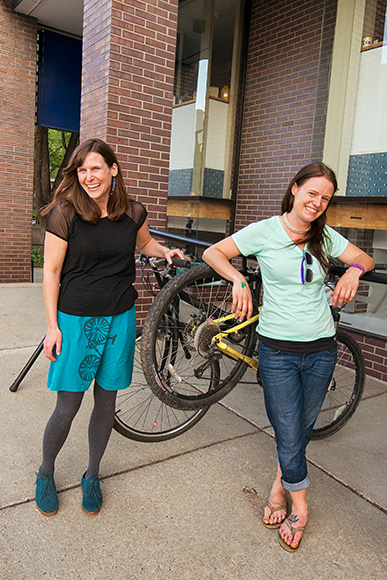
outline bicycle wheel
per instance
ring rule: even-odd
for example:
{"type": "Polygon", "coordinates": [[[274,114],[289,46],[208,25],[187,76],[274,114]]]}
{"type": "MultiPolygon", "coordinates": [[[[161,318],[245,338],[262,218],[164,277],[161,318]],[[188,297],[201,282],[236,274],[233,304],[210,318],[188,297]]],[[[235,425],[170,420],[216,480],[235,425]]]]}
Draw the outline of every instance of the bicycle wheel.
{"type": "Polygon", "coordinates": [[[329,387],[321,410],[317,418],[311,438],[315,440],[327,437],[341,429],[354,413],[360,401],[364,389],[365,373],[365,369],[364,360],[362,352],[354,338],[340,328],[337,333],[338,357],[332,380],[329,387]]]}
{"type": "MultiPolygon", "coordinates": [[[[223,279],[206,264],[201,264],[176,276],[162,289],[149,310],[143,329],[143,339],[144,347],[141,354],[143,372],[151,389],[160,400],[177,409],[194,410],[218,401],[233,389],[243,375],[247,367],[247,363],[224,355],[212,345],[212,338],[221,331],[226,330],[239,323],[234,319],[218,324],[216,320],[229,313],[232,302],[232,283],[223,279]]],[[[255,324],[247,326],[237,333],[229,335],[222,341],[241,353],[251,356],[256,342],[255,324]]],[[[253,296],[260,296],[260,278],[254,276],[253,296]]]]}
{"type": "Polygon", "coordinates": [[[170,408],[156,397],[145,382],[140,363],[141,339],[141,329],[137,329],[136,346],[132,382],[129,388],[117,393],[116,410],[114,424],[114,429],[122,435],[130,439],[143,442],[160,442],[176,437],[193,427],[207,412],[209,407],[194,411],[180,411],[170,408]]]}

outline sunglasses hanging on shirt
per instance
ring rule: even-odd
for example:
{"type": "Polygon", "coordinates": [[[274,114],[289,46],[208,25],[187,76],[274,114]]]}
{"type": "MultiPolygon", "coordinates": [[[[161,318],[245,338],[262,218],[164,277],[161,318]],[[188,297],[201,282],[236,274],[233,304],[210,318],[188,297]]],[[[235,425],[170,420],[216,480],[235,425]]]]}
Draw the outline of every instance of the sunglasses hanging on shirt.
{"type": "Polygon", "coordinates": [[[308,252],[304,250],[303,253],[301,264],[301,281],[303,285],[307,282],[312,282],[313,278],[313,273],[311,269],[307,266],[311,266],[313,261],[312,255],[308,252]]]}

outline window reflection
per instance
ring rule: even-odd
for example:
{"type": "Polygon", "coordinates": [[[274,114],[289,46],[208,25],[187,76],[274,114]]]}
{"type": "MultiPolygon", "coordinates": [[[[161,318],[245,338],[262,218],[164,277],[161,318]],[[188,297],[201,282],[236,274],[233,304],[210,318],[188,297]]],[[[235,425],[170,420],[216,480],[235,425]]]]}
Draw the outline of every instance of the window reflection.
{"type": "MultiPolygon", "coordinates": [[[[179,2],[178,26],[172,119],[172,126],[168,194],[168,231],[185,237],[187,231],[191,230],[190,236],[213,242],[225,236],[229,229],[230,217],[232,164],[237,98],[240,74],[243,2],[239,0],[183,0],[179,2]],[[185,227],[192,221],[191,228],[185,227]]],[[[192,252],[192,244],[187,244],[188,253],[198,255],[202,252],[192,252]]]]}
{"type": "Polygon", "coordinates": [[[235,119],[235,102],[236,88],[240,63],[236,56],[239,50],[239,22],[240,0],[235,0],[188,0],[180,3],[179,10],[177,47],[173,106],[171,153],[168,196],[204,196],[218,198],[230,197],[230,172],[232,144],[235,119]]]}

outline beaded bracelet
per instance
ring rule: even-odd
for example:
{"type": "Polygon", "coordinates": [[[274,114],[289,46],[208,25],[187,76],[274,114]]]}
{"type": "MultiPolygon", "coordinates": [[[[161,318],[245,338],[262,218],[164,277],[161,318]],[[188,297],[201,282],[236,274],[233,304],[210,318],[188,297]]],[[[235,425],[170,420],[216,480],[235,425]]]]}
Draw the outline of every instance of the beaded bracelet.
{"type": "Polygon", "coordinates": [[[354,263],[349,267],[354,267],[358,269],[362,272],[360,276],[361,278],[364,274],[365,272],[365,268],[360,264],[354,263]]]}

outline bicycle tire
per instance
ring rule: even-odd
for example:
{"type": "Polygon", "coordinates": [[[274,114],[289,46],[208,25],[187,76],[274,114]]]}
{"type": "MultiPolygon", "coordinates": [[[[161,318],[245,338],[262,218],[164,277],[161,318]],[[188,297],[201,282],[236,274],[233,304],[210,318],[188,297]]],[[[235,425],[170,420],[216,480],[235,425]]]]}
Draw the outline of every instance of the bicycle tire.
{"type": "MultiPolygon", "coordinates": [[[[248,363],[225,356],[217,349],[211,346],[212,337],[219,332],[240,323],[234,319],[218,325],[212,321],[230,313],[232,298],[232,283],[222,278],[206,264],[201,264],[177,275],[161,290],[149,310],[143,328],[143,337],[144,347],[141,354],[142,367],[146,380],[154,394],[162,401],[173,408],[180,409],[193,410],[216,403],[232,390],[246,371],[248,363]]],[[[230,344],[236,349],[250,357],[253,353],[257,338],[254,325],[249,325],[243,330],[222,340],[230,344]]],[[[261,281],[260,277],[254,276],[253,297],[260,296],[261,281]]]]}
{"type": "Polygon", "coordinates": [[[189,430],[200,421],[210,408],[206,407],[195,411],[180,411],[170,408],[156,397],[145,382],[142,372],[140,358],[142,329],[138,328],[136,335],[136,344],[132,382],[129,388],[117,393],[116,408],[114,423],[114,429],[123,436],[136,441],[151,443],[165,441],[178,436],[189,430]]]}
{"type": "Polygon", "coordinates": [[[363,354],[355,339],[345,331],[339,328],[337,332],[338,357],[332,380],[328,390],[322,407],[316,421],[314,428],[312,432],[311,439],[316,440],[325,438],[339,431],[348,421],[354,413],[359,404],[364,389],[365,375],[365,366],[363,354]]]}

